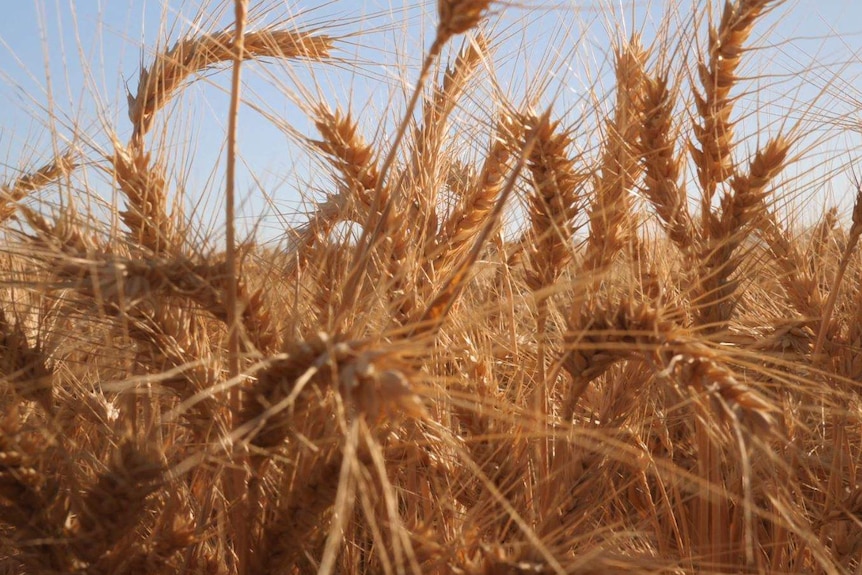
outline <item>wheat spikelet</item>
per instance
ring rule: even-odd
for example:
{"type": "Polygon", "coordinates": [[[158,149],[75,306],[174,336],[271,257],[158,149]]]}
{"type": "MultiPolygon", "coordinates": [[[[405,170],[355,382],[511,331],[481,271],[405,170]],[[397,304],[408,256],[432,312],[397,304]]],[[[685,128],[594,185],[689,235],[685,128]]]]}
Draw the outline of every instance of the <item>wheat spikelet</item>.
{"type": "MultiPolygon", "coordinates": [[[[207,331],[198,312],[179,302],[191,296],[224,316],[221,293],[198,275],[188,273],[192,268],[184,262],[171,266],[162,261],[121,260],[97,247],[63,218],[55,225],[31,214],[27,218],[38,233],[36,238],[44,247],[35,252],[49,269],[73,289],[73,295],[64,296],[76,307],[96,310],[96,314],[88,321],[110,319],[118,331],[126,334],[140,345],[138,361],[145,372],[158,373],[175,370],[172,376],[162,380],[162,384],[185,399],[212,387],[218,381],[219,363],[209,345],[207,331]]],[[[196,432],[207,436],[220,413],[218,403],[211,397],[194,405],[186,420],[196,432]]]]}
{"type": "MultiPolygon", "coordinates": [[[[467,283],[468,276],[492,232],[498,224],[507,201],[515,187],[516,182],[526,164],[539,135],[537,130],[531,130],[520,147],[517,162],[503,187],[495,204],[475,238],[471,249],[460,260],[442,283],[441,287],[412,328],[411,335],[432,334],[440,327],[467,283]]],[[[511,140],[506,145],[515,145],[511,140]]]]}

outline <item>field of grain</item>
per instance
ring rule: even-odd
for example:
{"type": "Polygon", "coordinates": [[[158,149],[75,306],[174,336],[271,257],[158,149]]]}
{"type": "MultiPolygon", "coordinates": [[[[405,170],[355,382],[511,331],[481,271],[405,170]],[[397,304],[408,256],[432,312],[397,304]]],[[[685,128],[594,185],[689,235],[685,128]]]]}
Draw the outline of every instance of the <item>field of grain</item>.
{"type": "Polygon", "coordinates": [[[225,220],[226,248],[205,246],[201,222],[172,203],[174,175],[155,134],[172,120],[162,115],[179,94],[207,74],[234,74],[227,142],[234,143],[242,66],[252,59],[333,63],[341,38],[287,22],[278,28],[247,26],[240,1],[236,28],[196,32],[146,58],[128,98],[129,139],[106,122],[107,151],[88,146],[86,138],[3,183],[0,210],[0,574],[267,574],[862,573],[862,267],[862,187],[849,214],[827,209],[803,227],[783,201],[800,193],[785,172],[805,158],[811,121],[759,124],[747,117],[758,94],[741,91],[739,69],[751,55],[753,30],[778,1],[734,0],[693,18],[705,42],[690,46],[619,33],[609,54],[615,88],[587,121],[549,106],[523,105],[479,81],[494,67],[496,39],[485,31],[487,15],[509,7],[484,0],[438,0],[434,35],[386,137],[367,138],[353,110],[359,103],[327,101],[309,88],[304,108],[317,133],[306,146],[328,169],[331,188],[277,244],[256,245],[235,228],[234,152],[228,152],[225,220]],[[98,204],[83,172],[97,175],[116,192],[114,203],[98,204]],[[453,119],[478,102],[486,119],[469,123],[453,119]],[[457,132],[467,124],[479,149],[465,150],[457,132]]]}

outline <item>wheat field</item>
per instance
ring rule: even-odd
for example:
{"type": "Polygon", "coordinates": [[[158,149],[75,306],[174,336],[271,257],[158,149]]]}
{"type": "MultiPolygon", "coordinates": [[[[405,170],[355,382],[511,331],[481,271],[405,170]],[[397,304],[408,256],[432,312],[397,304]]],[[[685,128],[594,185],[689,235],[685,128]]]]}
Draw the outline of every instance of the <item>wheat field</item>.
{"type": "Polygon", "coordinates": [[[107,148],[87,144],[89,133],[2,184],[0,281],[0,574],[331,574],[862,573],[862,256],[862,187],[850,212],[826,208],[804,226],[786,200],[801,195],[791,171],[815,148],[805,138],[818,119],[790,110],[781,122],[756,123],[758,99],[741,73],[756,48],[755,29],[781,1],[737,0],[695,10],[696,37],[653,39],[615,29],[608,63],[614,87],[586,119],[539,99],[521,104],[489,79],[499,44],[488,19],[512,7],[486,0],[437,0],[433,34],[405,93],[383,137],[367,136],[351,102],[329,101],[310,85],[301,104],[315,133],[304,146],[324,167],[329,187],[275,243],[258,243],[236,226],[235,143],[243,66],[254,60],[346,65],[337,53],[342,42],[362,42],[290,21],[260,28],[237,0],[235,27],[194,32],[147,55],[129,93],[127,126],[101,125],[107,148]],[[232,76],[226,184],[207,193],[224,195],[224,244],[212,250],[201,220],[176,206],[175,163],[157,135],[174,121],[166,112],[185,89],[215,73],[232,76]],[[115,198],[99,204],[93,182],[100,178],[115,198]]]}

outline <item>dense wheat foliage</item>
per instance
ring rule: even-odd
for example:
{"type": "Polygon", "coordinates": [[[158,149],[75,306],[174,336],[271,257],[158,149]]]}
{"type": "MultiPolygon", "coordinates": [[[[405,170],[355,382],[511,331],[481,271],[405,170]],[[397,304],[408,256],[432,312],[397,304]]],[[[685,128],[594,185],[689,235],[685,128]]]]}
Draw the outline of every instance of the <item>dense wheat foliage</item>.
{"type": "Polygon", "coordinates": [[[188,85],[252,59],[336,66],[340,37],[290,21],[278,27],[195,31],[146,59],[128,101],[129,127],[103,123],[27,173],[9,175],[0,197],[0,574],[179,574],[860,573],[862,564],[862,282],[862,187],[851,215],[827,210],[813,227],[800,228],[783,200],[800,195],[787,171],[813,147],[803,137],[814,122],[800,113],[762,124],[749,117],[759,98],[739,86],[758,24],[780,1],[736,0],[693,15],[694,35],[654,39],[614,31],[608,66],[614,87],[586,113],[513,99],[494,78],[496,40],[487,19],[509,6],[479,0],[438,0],[434,35],[404,100],[376,122],[391,133],[365,134],[356,102],[330,100],[315,85],[299,92],[314,135],[304,143],[330,176],[331,188],[276,247],[234,241],[231,215],[228,249],[210,250],[203,223],[179,207],[172,158],[157,133],[173,121],[165,111],[188,85]],[[115,192],[108,208],[92,200],[106,188],[115,192]]]}

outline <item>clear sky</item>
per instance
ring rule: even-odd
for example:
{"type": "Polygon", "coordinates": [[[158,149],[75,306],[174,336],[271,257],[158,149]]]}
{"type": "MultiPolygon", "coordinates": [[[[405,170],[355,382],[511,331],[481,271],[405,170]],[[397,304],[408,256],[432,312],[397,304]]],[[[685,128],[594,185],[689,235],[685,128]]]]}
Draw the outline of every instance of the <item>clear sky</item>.
{"type": "MultiPolygon", "coordinates": [[[[123,140],[129,136],[125,89],[135,90],[140,63],[151,64],[154,49],[196,30],[221,29],[231,21],[232,2],[97,0],[7,0],[0,23],[0,177],[7,180],[50,159],[53,151],[76,133],[88,136],[75,142],[89,151],[107,148],[107,131],[114,128],[123,140]]],[[[242,209],[249,226],[265,215],[259,234],[264,239],[276,238],[287,221],[294,221],[303,196],[321,198],[320,191],[332,187],[312,159],[297,143],[296,134],[317,135],[296,103],[303,85],[332,106],[352,109],[369,140],[392,120],[389,108],[404,102],[405,78],[412,82],[422,51],[431,40],[436,2],[369,0],[317,2],[273,0],[251,11],[261,16],[255,26],[285,19],[300,27],[334,26],[321,31],[342,37],[336,65],[256,64],[245,69],[247,105],[242,112],[240,146],[244,166],[239,175],[242,209]]],[[[761,111],[742,128],[768,125],[767,133],[777,132],[777,118],[804,111],[828,122],[829,131],[811,131],[819,144],[817,155],[797,165],[800,179],[813,182],[800,200],[816,211],[827,201],[845,204],[853,192],[846,174],[824,185],[824,176],[859,158],[862,108],[862,4],[857,0],[789,0],[756,27],[753,41],[762,47],[746,56],[745,75],[758,75],[756,96],[741,101],[738,114],[761,111]]],[[[515,102],[543,80],[549,81],[544,105],[553,99],[572,125],[592,105],[609,80],[609,27],[641,30],[647,43],[653,39],[665,12],[678,14],[671,26],[683,27],[674,33],[686,35],[684,17],[700,0],[677,2],[559,0],[551,3],[528,0],[496,4],[490,27],[498,32],[497,78],[515,102]]],[[[187,207],[216,230],[221,213],[227,97],[230,73],[224,69],[209,74],[170,106],[165,141],[180,180],[173,183],[185,188],[187,207]]],[[[110,186],[101,182],[92,184],[110,201],[110,186]]]]}

